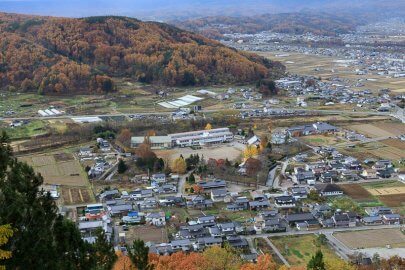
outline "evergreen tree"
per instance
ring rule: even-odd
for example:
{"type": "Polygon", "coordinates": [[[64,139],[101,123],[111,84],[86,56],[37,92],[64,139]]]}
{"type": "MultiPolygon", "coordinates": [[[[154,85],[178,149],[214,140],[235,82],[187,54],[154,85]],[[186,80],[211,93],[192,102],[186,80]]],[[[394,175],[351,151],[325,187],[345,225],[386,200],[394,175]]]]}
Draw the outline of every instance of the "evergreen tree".
{"type": "MultiPolygon", "coordinates": [[[[9,224],[13,229],[13,234],[1,249],[11,251],[12,256],[4,262],[6,269],[25,269],[36,270],[59,269],[64,270],[105,269],[91,254],[100,253],[97,245],[92,245],[82,240],[80,232],[74,223],[58,214],[56,204],[49,194],[39,189],[43,182],[43,178],[34,172],[33,168],[14,159],[7,136],[4,132],[0,137],[0,205],[5,207],[0,207],[0,224],[9,224]]],[[[114,258],[114,251],[105,256],[114,258]]],[[[107,254],[104,249],[102,254],[107,254]]]]}
{"type": "Polygon", "coordinates": [[[152,270],[154,266],[149,264],[149,247],[145,246],[145,244],[143,240],[138,239],[134,241],[132,246],[127,248],[128,250],[128,255],[131,261],[136,268],[136,269],[141,270],[152,270]]]}
{"type": "Polygon", "coordinates": [[[121,174],[125,173],[128,168],[128,167],[125,162],[125,160],[124,162],[121,158],[118,163],[118,165],[117,170],[119,174],[121,174]]]}
{"type": "Polygon", "coordinates": [[[95,261],[96,259],[98,265],[97,269],[100,270],[110,270],[114,264],[117,258],[116,253],[115,255],[114,247],[110,241],[108,240],[104,230],[100,229],[96,231],[96,236],[97,238],[95,244],[94,242],[95,257],[95,261]]]}
{"type": "Polygon", "coordinates": [[[311,260],[308,262],[307,267],[308,270],[326,270],[325,265],[323,258],[323,252],[322,254],[321,250],[318,250],[315,255],[316,256],[312,256],[311,260]]]}
{"type": "Polygon", "coordinates": [[[194,184],[195,182],[195,177],[193,173],[192,172],[188,178],[188,182],[191,184],[194,184]]]}

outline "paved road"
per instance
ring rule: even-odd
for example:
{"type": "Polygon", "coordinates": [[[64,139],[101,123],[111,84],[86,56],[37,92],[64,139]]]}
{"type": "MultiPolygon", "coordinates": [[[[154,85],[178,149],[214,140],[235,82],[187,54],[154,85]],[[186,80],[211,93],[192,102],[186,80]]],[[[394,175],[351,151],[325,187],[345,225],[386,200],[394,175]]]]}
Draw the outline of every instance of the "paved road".
{"type": "Polygon", "coordinates": [[[191,174],[187,174],[187,175],[180,176],[180,178],[178,184],[177,192],[177,196],[182,196],[183,194],[185,184],[186,180],[186,176],[187,177],[191,174]]]}
{"type": "Polygon", "coordinates": [[[285,232],[275,233],[269,233],[252,235],[244,236],[246,238],[251,238],[253,239],[261,237],[268,237],[285,236],[296,235],[317,234],[323,234],[339,232],[351,231],[372,230],[376,230],[394,228],[400,228],[400,225],[379,225],[377,226],[361,226],[349,228],[338,228],[322,229],[306,231],[301,231],[293,230],[285,232]]]}
{"type": "Polygon", "coordinates": [[[277,170],[278,168],[279,170],[279,166],[275,166],[272,170],[269,171],[266,183],[266,187],[274,187],[275,175],[275,174],[277,170]]]}
{"type": "MultiPolygon", "coordinates": [[[[39,120],[62,119],[66,119],[88,117],[102,117],[123,116],[127,117],[131,115],[136,115],[149,116],[153,115],[158,116],[171,115],[174,111],[167,111],[165,112],[145,112],[123,113],[110,114],[80,115],[65,115],[42,117],[43,116],[20,117],[0,117],[0,120],[12,121],[15,120],[39,120]]],[[[288,109],[291,111],[296,112],[315,113],[332,115],[339,114],[362,115],[388,116],[391,114],[387,112],[373,112],[375,111],[364,112],[345,110],[324,110],[302,109],[288,109]]],[[[203,113],[211,113],[223,111],[229,111],[229,108],[223,108],[225,109],[205,110],[200,111],[203,113]]],[[[234,109],[241,112],[245,112],[250,111],[257,109],[263,109],[261,108],[251,108],[247,109],[234,109]]],[[[284,108],[274,108],[277,109],[286,109],[284,108]]]]}

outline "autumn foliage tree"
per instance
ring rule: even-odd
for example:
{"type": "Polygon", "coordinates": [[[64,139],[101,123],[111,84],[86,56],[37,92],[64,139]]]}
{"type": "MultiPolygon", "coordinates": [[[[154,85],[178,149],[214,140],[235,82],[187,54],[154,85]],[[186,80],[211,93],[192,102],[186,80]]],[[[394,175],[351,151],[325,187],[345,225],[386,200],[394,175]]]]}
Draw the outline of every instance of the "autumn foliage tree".
{"type": "Polygon", "coordinates": [[[247,145],[243,152],[243,156],[245,160],[251,158],[252,158],[258,155],[259,153],[259,152],[256,146],[254,145],[247,145]]]}
{"type": "Polygon", "coordinates": [[[0,88],[6,88],[10,90],[21,89],[25,91],[37,91],[44,94],[51,93],[63,94],[74,93],[108,93],[116,90],[112,77],[130,77],[143,83],[157,83],[172,86],[188,86],[218,83],[237,83],[254,82],[273,75],[273,71],[285,70],[282,65],[250,53],[236,51],[217,42],[163,23],[145,22],[125,17],[105,16],[76,19],[0,14],[0,64],[0,88]]]}
{"type": "MultiPolygon", "coordinates": [[[[3,259],[4,260],[11,258],[12,254],[11,251],[9,251],[1,249],[1,247],[7,243],[9,239],[9,238],[13,236],[13,231],[10,225],[8,224],[6,225],[1,225],[0,228],[0,263],[3,259]]],[[[5,266],[1,265],[0,266],[0,270],[5,270],[5,266]]]]}
{"type": "Polygon", "coordinates": [[[172,166],[172,171],[180,174],[184,174],[185,173],[187,169],[187,165],[186,162],[183,157],[179,157],[174,160],[172,166]]]}

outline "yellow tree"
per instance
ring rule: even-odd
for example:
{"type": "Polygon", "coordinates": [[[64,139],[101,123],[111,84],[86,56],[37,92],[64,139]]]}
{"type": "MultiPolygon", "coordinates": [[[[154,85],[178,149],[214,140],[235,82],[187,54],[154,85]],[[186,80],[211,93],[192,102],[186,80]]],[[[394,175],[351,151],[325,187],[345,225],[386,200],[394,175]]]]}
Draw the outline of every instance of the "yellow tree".
{"type": "Polygon", "coordinates": [[[242,265],[240,257],[232,250],[228,247],[223,248],[216,246],[214,246],[207,249],[203,252],[204,259],[203,264],[200,269],[209,270],[220,270],[224,269],[231,270],[235,270],[240,269],[241,265],[242,265]]]}
{"type": "Polygon", "coordinates": [[[182,174],[184,174],[186,171],[187,165],[185,161],[182,157],[180,157],[174,160],[172,170],[177,173],[182,174]]]}
{"type": "Polygon", "coordinates": [[[205,125],[205,130],[211,130],[212,129],[212,125],[209,123],[207,123],[206,127],[205,125]]]}
{"type": "MultiPolygon", "coordinates": [[[[10,225],[9,224],[7,225],[1,225],[0,228],[0,247],[1,247],[7,243],[9,239],[9,238],[13,236],[13,231],[10,225]]],[[[12,254],[10,251],[5,251],[7,250],[0,249],[0,261],[5,260],[11,258],[12,254]]],[[[5,266],[0,265],[0,269],[2,270],[5,270],[5,266]]]]}
{"type": "Polygon", "coordinates": [[[325,260],[325,266],[327,270],[355,270],[356,268],[345,261],[341,259],[337,258],[328,258],[326,259],[325,260]]]}
{"type": "Polygon", "coordinates": [[[243,152],[243,155],[245,159],[246,160],[250,158],[254,157],[258,155],[258,150],[256,146],[254,145],[248,145],[243,152]]]}
{"type": "Polygon", "coordinates": [[[258,258],[257,263],[250,263],[244,264],[241,268],[241,270],[275,270],[277,269],[277,265],[273,260],[270,254],[263,254],[265,255],[260,255],[258,258]]]}

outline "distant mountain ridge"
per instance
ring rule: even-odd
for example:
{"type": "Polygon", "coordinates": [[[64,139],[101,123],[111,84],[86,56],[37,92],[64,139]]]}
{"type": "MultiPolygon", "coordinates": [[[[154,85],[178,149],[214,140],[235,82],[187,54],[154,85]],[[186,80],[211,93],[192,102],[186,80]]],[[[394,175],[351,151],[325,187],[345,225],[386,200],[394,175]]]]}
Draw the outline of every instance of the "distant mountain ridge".
{"type": "Polygon", "coordinates": [[[339,13],[343,11],[348,12],[367,12],[374,11],[382,14],[386,12],[395,13],[399,16],[405,12],[405,5],[404,1],[389,0],[385,1],[377,0],[289,0],[245,0],[241,1],[229,0],[114,0],[39,0],[0,0],[0,11],[9,12],[43,15],[75,17],[81,17],[105,15],[117,15],[135,17],[150,20],[161,20],[186,19],[211,16],[252,16],[254,15],[313,11],[316,12],[334,12],[339,13]]]}
{"type": "Polygon", "coordinates": [[[183,86],[253,82],[265,78],[274,78],[285,71],[280,63],[270,61],[256,55],[237,51],[205,37],[188,32],[166,24],[153,22],[143,22],[132,18],[109,16],[93,17],[77,19],[33,16],[0,13],[0,87],[13,90],[36,91],[43,93],[59,93],[63,94],[103,92],[114,91],[114,86],[111,77],[130,77],[141,82],[173,86],[183,86]]]}
{"type": "Polygon", "coordinates": [[[282,33],[299,34],[309,33],[333,36],[338,34],[347,33],[355,30],[357,26],[366,24],[374,19],[374,15],[365,13],[361,16],[349,14],[334,14],[322,12],[303,12],[299,13],[266,14],[254,16],[231,17],[229,16],[216,16],[193,19],[185,20],[177,20],[169,22],[180,28],[199,33],[210,38],[220,39],[223,34],[237,33],[252,34],[264,31],[270,31],[282,33]]]}

